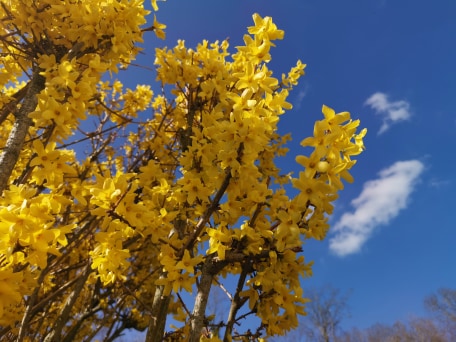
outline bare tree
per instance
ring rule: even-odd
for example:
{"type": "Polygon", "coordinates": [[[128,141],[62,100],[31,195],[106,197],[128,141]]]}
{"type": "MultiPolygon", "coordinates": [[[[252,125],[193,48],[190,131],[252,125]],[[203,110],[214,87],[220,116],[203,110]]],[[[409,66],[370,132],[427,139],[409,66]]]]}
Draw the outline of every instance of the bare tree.
{"type": "Polygon", "coordinates": [[[354,327],[349,331],[344,331],[337,339],[338,342],[365,342],[366,340],[366,332],[356,327],[354,327]]]}
{"type": "Polygon", "coordinates": [[[453,341],[456,340],[456,289],[444,288],[440,288],[436,293],[426,297],[424,303],[427,310],[434,314],[443,327],[447,334],[449,339],[453,341]]]}
{"type": "Polygon", "coordinates": [[[435,342],[444,342],[449,340],[445,336],[445,332],[440,329],[433,319],[426,318],[416,318],[412,320],[409,323],[412,334],[413,341],[417,341],[428,342],[428,341],[435,342]]]}
{"type": "Polygon", "coordinates": [[[336,335],[340,324],[343,319],[349,315],[348,305],[347,303],[350,293],[342,293],[340,289],[336,289],[329,285],[318,289],[308,290],[307,295],[310,300],[306,307],[307,315],[304,320],[303,328],[308,339],[312,341],[321,341],[328,342],[337,340],[336,335]]]}
{"type": "Polygon", "coordinates": [[[391,325],[387,324],[377,323],[366,329],[353,328],[349,331],[337,334],[337,328],[340,322],[347,314],[347,295],[341,295],[339,290],[335,290],[331,288],[308,292],[308,297],[312,300],[307,307],[308,316],[305,325],[301,327],[301,332],[305,332],[306,341],[322,341],[327,342],[331,341],[344,342],[445,342],[456,341],[456,290],[444,288],[425,298],[425,307],[436,316],[428,317],[412,318],[404,321],[398,321],[391,325]]]}
{"type": "Polygon", "coordinates": [[[350,332],[346,332],[338,338],[338,342],[445,342],[453,341],[446,338],[445,333],[435,322],[435,321],[429,318],[413,318],[406,322],[398,321],[392,325],[382,324],[378,323],[364,330],[353,328],[350,332]]]}

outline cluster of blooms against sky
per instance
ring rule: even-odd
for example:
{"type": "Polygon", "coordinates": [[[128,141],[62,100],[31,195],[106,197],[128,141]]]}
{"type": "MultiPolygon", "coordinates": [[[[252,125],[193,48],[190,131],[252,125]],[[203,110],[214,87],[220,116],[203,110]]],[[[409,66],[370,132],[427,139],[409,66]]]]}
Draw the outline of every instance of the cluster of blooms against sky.
{"type": "MultiPolygon", "coordinates": [[[[318,286],[329,282],[335,287],[355,289],[352,323],[360,326],[380,321],[391,321],[411,313],[420,313],[418,307],[423,296],[441,286],[451,286],[454,280],[451,266],[454,258],[452,246],[451,193],[453,182],[451,168],[455,126],[450,97],[455,84],[450,70],[455,52],[449,42],[455,30],[451,15],[454,10],[451,4],[434,8],[430,11],[420,3],[393,5],[385,1],[353,6],[327,2],[323,6],[304,2],[290,2],[285,5],[253,1],[207,4],[171,2],[164,4],[161,20],[171,27],[164,45],[173,46],[177,38],[185,38],[187,46],[193,46],[202,39],[221,40],[229,36],[232,48],[238,45],[254,11],[264,16],[273,16],[278,25],[287,32],[286,38],[273,53],[272,69],[279,75],[299,58],[310,66],[305,79],[290,98],[295,107],[285,117],[280,127],[282,133],[292,132],[295,140],[289,146],[292,152],[280,165],[285,172],[297,172],[294,156],[303,152],[296,148],[302,138],[310,135],[314,121],[319,119],[321,104],[326,104],[338,111],[348,110],[361,119],[371,132],[366,142],[368,154],[360,159],[360,167],[354,173],[357,183],[348,186],[339,201],[331,221],[332,229],[326,242],[305,244],[306,255],[315,260],[315,277],[307,286],[318,286]],[[405,13],[409,22],[403,24],[405,13]]],[[[133,83],[152,83],[156,74],[143,72],[153,68],[153,47],[158,42],[146,40],[146,53],[137,61],[144,69],[130,70],[124,76],[133,83]]],[[[49,101],[43,100],[48,109],[33,117],[44,125],[54,117],[62,118],[49,101]]],[[[58,135],[65,136],[72,122],[58,122],[58,135]]],[[[39,60],[41,67],[55,62],[44,57],[39,60]]],[[[32,144],[36,151],[43,151],[45,147],[37,141],[32,144]]],[[[75,89],[74,96],[90,95],[75,89]]],[[[74,67],[63,63],[63,73],[74,67]]],[[[328,115],[329,107],[323,107],[324,115],[328,115]]],[[[36,175],[41,183],[45,175],[36,175]]],[[[306,164],[303,156],[297,163],[306,164]]],[[[60,183],[59,178],[47,180],[60,183]]]]}
{"type": "MultiPolygon", "coordinates": [[[[378,322],[390,323],[413,314],[423,314],[422,298],[442,286],[454,287],[456,276],[453,269],[456,262],[454,220],[451,197],[455,184],[452,167],[455,161],[453,149],[456,143],[456,117],[453,104],[456,87],[454,62],[456,54],[453,38],[456,33],[456,4],[449,0],[430,5],[423,1],[390,1],[386,0],[341,2],[332,0],[322,2],[308,1],[274,2],[270,1],[190,2],[168,0],[160,3],[159,20],[167,24],[165,45],[174,46],[177,39],[184,39],[187,46],[194,46],[203,39],[214,41],[229,37],[231,46],[240,45],[245,28],[251,24],[251,15],[256,12],[263,16],[272,16],[279,27],[285,31],[285,37],[272,52],[271,68],[276,72],[283,72],[298,59],[307,64],[306,75],[290,97],[295,108],[283,117],[281,128],[283,133],[291,132],[294,139],[289,148],[297,147],[301,138],[311,133],[314,121],[318,119],[322,102],[338,111],[349,110],[370,131],[365,140],[367,148],[353,173],[356,183],[347,185],[337,203],[328,240],[307,244],[306,255],[315,260],[314,277],[307,283],[314,288],[329,283],[344,290],[354,289],[350,301],[352,317],[345,322],[344,327],[355,325],[363,327],[378,322]]],[[[154,73],[142,71],[130,72],[131,83],[146,82],[154,73]]],[[[145,41],[146,52],[137,63],[152,66],[150,56],[155,42],[145,41]]],[[[283,161],[283,169],[293,171],[294,164],[290,153],[290,160],[283,161]]]]}

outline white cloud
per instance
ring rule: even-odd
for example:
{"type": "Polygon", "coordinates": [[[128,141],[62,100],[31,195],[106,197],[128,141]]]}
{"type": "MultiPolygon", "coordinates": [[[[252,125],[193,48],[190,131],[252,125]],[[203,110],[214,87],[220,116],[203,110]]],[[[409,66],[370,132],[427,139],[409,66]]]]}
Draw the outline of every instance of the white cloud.
{"type": "Polygon", "coordinates": [[[363,244],[367,241],[378,226],[387,224],[398,215],[401,210],[407,207],[409,197],[413,190],[421,173],[425,170],[423,163],[417,160],[411,160],[407,161],[398,161],[391,166],[379,172],[379,178],[366,182],[360,195],[350,203],[356,209],[352,212],[343,214],[339,220],[333,227],[335,235],[329,241],[331,251],[339,256],[343,256],[355,253],[361,250],[363,244]]]}
{"type": "Polygon", "coordinates": [[[309,86],[307,85],[305,85],[303,89],[300,90],[296,97],[295,102],[294,100],[294,105],[295,109],[299,109],[301,106],[302,102],[307,94],[308,90],[309,90],[309,86]]]}
{"type": "Polygon", "coordinates": [[[388,130],[391,125],[397,122],[408,120],[411,116],[410,105],[407,101],[403,100],[398,101],[390,102],[387,95],[380,92],[376,92],[365,101],[365,105],[369,106],[377,112],[375,113],[382,115],[383,122],[378,134],[381,134],[388,130]]]}

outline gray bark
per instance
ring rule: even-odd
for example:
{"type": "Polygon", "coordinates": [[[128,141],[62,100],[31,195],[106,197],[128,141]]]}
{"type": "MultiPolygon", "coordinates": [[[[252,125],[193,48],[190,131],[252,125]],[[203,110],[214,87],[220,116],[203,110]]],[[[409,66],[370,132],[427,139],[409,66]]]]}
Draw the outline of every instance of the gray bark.
{"type": "Polygon", "coordinates": [[[203,331],[206,308],[214,274],[214,270],[213,259],[214,255],[209,255],[206,260],[203,267],[197,294],[195,299],[195,303],[191,318],[191,334],[189,340],[191,342],[197,342],[200,340],[202,329],[203,331]]]}
{"type": "Polygon", "coordinates": [[[15,121],[5,146],[0,155],[0,194],[4,191],[8,184],[8,181],[19,157],[22,147],[32,121],[28,116],[32,112],[35,110],[38,101],[36,96],[45,88],[45,78],[39,74],[39,70],[36,70],[33,75],[29,87],[19,110],[15,114],[15,121]]]}
{"type": "MultiPolygon", "coordinates": [[[[148,329],[145,342],[162,342],[163,340],[164,333],[166,321],[170,299],[170,295],[164,295],[164,286],[157,286],[155,291],[153,303],[152,308],[151,318],[148,329]]],[[[166,274],[162,274],[161,277],[166,277],[166,274]]]]}

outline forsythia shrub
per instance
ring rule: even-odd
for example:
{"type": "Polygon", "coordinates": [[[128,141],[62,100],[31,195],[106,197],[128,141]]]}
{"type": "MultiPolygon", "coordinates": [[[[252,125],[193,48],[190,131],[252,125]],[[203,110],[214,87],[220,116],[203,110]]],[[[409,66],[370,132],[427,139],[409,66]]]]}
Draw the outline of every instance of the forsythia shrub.
{"type": "MultiPolygon", "coordinates": [[[[0,340],[10,341],[87,341],[101,337],[110,342],[128,329],[147,330],[147,341],[177,340],[204,341],[258,340],[285,333],[298,325],[297,315],[305,313],[305,298],[300,279],[311,275],[311,263],[304,260],[302,244],[305,239],[324,239],[337,192],[343,188],[341,178],[351,182],[350,169],[356,162],[351,158],[362,151],[365,129],[357,133],[359,121],[351,119],[348,112],[338,113],[323,105],[323,119],[315,123],[314,136],[304,139],[300,145],[314,147],[310,156],[299,155],[295,158],[301,169],[296,177],[281,174],[274,159],[287,153],[288,136],[279,136],[277,126],[280,116],[293,107],[286,101],[290,91],[304,73],[305,65],[298,61],[288,74],[276,78],[268,67],[274,42],[284,36],[269,17],[253,16],[254,22],[244,37],[244,45],[230,53],[228,41],[200,43],[194,50],[180,40],[173,49],[157,49],[154,62],[163,92],[155,95],[149,85],[139,85],[134,89],[125,89],[120,80],[104,77],[128,66],[138,53],[143,34],[150,30],[163,39],[165,26],[154,17],[152,26],[145,30],[147,12],[141,0],[5,0],[0,2],[0,242],[0,340]],[[215,322],[205,314],[210,291],[214,285],[224,288],[231,308],[223,321],[215,322]],[[233,329],[252,313],[258,317],[258,329],[233,329]],[[174,330],[166,332],[166,320],[173,316],[174,330]],[[222,285],[236,282],[231,293],[222,285]]],[[[158,10],[156,2],[152,1],[154,11],[158,10]]]]}

